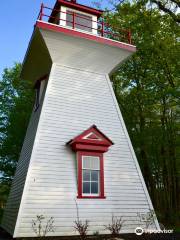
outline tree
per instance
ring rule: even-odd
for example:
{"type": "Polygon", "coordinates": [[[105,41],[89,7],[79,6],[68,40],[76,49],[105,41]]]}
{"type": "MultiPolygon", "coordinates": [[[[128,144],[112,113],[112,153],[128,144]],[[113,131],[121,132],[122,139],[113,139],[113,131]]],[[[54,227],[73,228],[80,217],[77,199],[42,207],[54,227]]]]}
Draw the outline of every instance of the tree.
{"type": "Polygon", "coordinates": [[[179,15],[178,10],[180,10],[180,1],[178,0],[151,0],[151,2],[156,4],[160,10],[161,10],[165,13],[169,14],[175,22],[180,23],[180,13],[179,15]]]}
{"type": "Polygon", "coordinates": [[[9,186],[14,175],[15,170],[24,138],[26,130],[33,104],[33,100],[34,96],[32,88],[32,84],[24,80],[20,79],[21,64],[16,63],[13,68],[5,69],[0,82],[0,102],[1,106],[0,115],[0,126],[1,130],[0,141],[0,164],[1,182],[4,184],[9,186]]]}
{"type": "MultiPolygon", "coordinates": [[[[160,10],[166,14],[168,14],[176,23],[180,23],[180,14],[179,12],[180,8],[180,4],[179,0],[137,0],[133,2],[139,3],[144,5],[151,4],[155,4],[154,6],[159,8],[159,10],[160,10]]],[[[110,2],[117,5],[118,4],[116,3],[121,4],[126,1],[124,0],[117,0],[116,2],[112,1],[110,2]]]]}
{"type": "Polygon", "coordinates": [[[177,25],[168,14],[162,14],[155,8],[149,9],[144,3],[136,2],[130,3],[127,1],[122,4],[116,6],[116,11],[107,13],[106,17],[107,21],[111,23],[111,28],[117,32],[124,28],[132,30],[132,36],[133,42],[137,47],[137,52],[131,59],[121,66],[118,70],[112,77],[113,87],[121,109],[134,147],[153,203],[161,221],[167,225],[178,223],[178,215],[180,203],[178,175],[179,167],[178,157],[180,150],[178,147],[179,141],[178,135],[179,125],[178,117],[179,113],[178,102],[179,104],[179,79],[178,81],[179,71],[180,57],[177,51],[179,47],[178,42],[179,30],[177,25]]]}
{"type": "Polygon", "coordinates": [[[8,69],[6,68],[3,73],[2,78],[0,81],[0,103],[1,107],[0,112],[0,128],[1,132],[0,137],[0,219],[1,219],[4,206],[6,202],[10,188],[11,182],[13,178],[19,156],[24,138],[30,115],[32,110],[33,102],[34,95],[32,89],[32,84],[26,81],[21,80],[19,76],[21,71],[21,64],[15,63],[14,67],[8,69]]]}
{"type": "Polygon", "coordinates": [[[1,181],[0,182],[0,220],[1,220],[3,213],[3,212],[5,205],[9,192],[10,187],[9,182],[1,181]]]}

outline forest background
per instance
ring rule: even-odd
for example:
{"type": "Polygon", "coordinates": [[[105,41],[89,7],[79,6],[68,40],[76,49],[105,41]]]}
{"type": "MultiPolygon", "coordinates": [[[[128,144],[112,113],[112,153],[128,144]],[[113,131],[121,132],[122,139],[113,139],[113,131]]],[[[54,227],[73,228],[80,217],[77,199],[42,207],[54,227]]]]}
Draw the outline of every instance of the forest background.
{"type": "MultiPolygon", "coordinates": [[[[110,25],[111,30],[120,34],[122,33],[122,29],[131,29],[133,44],[137,46],[137,52],[126,62],[111,76],[112,84],[134,148],[149,192],[159,221],[167,228],[171,228],[180,231],[180,183],[179,179],[180,173],[180,76],[180,16],[179,11],[180,5],[179,1],[173,0],[165,1],[163,0],[159,1],[135,0],[133,1],[123,0],[109,3],[109,8],[105,13],[105,19],[110,25]]],[[[0,219],[2,216],[3,212],[15,171],[31,113],[33,108],[35,95],[32,83],[20,79],[21,63],[16,63],[13,67],[4,69],[0,82],[0,196],[0,219]]],[[[102,0],[94,3],[97,7],[101,7],[102,0]]]]}

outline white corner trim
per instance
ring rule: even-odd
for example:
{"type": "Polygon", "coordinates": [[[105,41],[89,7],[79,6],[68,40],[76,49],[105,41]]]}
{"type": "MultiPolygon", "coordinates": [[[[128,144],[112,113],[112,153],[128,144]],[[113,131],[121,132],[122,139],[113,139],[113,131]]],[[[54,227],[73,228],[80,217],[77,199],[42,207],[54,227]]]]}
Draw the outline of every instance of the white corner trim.
{"type": "MultiPolygon", "coordinates": [[[[44,110],[44,106],[46,102],[46,93],[45,94],[44,99],[42,105],[41,112],[39,118],[38,124],[35,136],[34,142],[30,159],[29,164],[25,181],[22,195],[20,203],[20,207],[19,208],[16,222],[14,231],[13,238],[15,238],[19,237],[18,235],[18,231],[20,223],[23,210],[23,206],[25,201],[25,195],[26,197],[28,193],[29,183],[30,185],[31,170],[34,157],[35,151],[36,146],[38,145],[38,141],[39,133],[40,123],[42,120],[43,114],[42,114],[44,110]]],[[[47,93],[48,87],[50,84],[55,67],[55,64],[52,64],[51,70],[50,72],[49,79],[47,85],[46,91],[47,93]]]]}
{"type": "MultiPolygon", "coordinates": [[[[148,192],[143,176],[138,162],[132,145],[129,135],[126,128],[125,123],[120,110],[115,94],[111,84],[110,79],[108,74],[106,74],[106,79],[109,86],[114,103],[116,107],[117,112],[122,125],[123,130],[127,139],[128,144],[134,161],[135,163],[136,168],[142,184],[149,206],[150,209],[154,209],[148,192]]],[[[156,216],[155,223],[156,227],[159,231],[160,229],[160,227],[156,216]]]]}

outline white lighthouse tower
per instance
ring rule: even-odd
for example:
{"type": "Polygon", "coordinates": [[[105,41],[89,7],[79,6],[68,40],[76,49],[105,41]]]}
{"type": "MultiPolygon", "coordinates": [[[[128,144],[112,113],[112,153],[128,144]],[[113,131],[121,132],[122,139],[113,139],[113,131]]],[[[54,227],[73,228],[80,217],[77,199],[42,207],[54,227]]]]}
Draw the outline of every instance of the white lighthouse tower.
{"type": "MultiPolygon", "coordinates": [[[[123,218],[122,233],[133,233],[136,227],[146,225],[136,216],[148,213],[153,207],[149,196],[115,96],[109,78],[110,74],[124,61],[136,51],[136,47],[132,45],[129,31],[123,31],[121,36],[110,32],[111,28],[104,23],[102,16],[103,12],[80,4],[75,1],[57,0],[53,10],[43,4],[24,60],[21,79],[33,81],[36,94],[36,102],[27,131],[2,224],[3,228],[15,237],[31,237],[36,236],[32,229],[32,221],[38,215],[42,215],[48,219],[53,216],[54,222],[54,232],[49,232],[47,236],[72,236],[77,234],[74,227],[74,222],[77,218],[77,205],[79,217],[82,221],[89,220],[88,234],[92,234],[97,231],[101,234],[109,234],[104,226],[111,222],[112,215],[123,218]]],[[[153,228],[159,229],[158,221],[154,218],[153,228]]]]}

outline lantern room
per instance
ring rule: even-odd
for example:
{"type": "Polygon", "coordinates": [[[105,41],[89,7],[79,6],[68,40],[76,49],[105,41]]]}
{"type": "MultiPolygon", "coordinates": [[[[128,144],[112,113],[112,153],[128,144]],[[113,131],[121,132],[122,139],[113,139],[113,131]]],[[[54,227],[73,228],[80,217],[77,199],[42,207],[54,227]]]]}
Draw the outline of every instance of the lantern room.
{"type": "Polygon", "coordinates": [[[52,11],[51,15],[49,19],[49,22],[54,24],[84,31],[95,34],[98,34],[98,19],[102,16],[103,12],[104,11],[102,11],[79,4],[74,0],[69,1],[65,0],[58,0],[55,5],[52,11]]]}
{"type": "Polygon", "coordinates": [[[114,40],[131,44],[131,33],[129,29],[113,29],[109,24],[104,21],[103,16],[103,11],[98,9],[97,9],[77,3],[76,0],[57,0],[54,7],[51,8],[43,4],[41,6],[40,12],[38,17],[38,21],[48,22],[50,24],[69,29],[87,33],[90,34],[107,38],[114,39],[114,40]]]}

